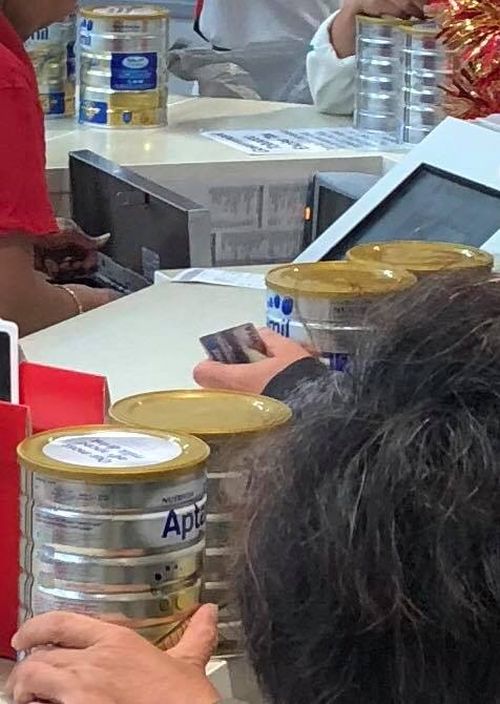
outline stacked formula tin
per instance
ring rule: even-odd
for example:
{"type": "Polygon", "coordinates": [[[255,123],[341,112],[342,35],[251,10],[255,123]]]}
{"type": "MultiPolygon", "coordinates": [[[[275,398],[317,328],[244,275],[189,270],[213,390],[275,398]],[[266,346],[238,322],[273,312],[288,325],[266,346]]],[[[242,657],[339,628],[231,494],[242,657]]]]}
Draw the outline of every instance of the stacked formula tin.
{"type": "Polygon", "coordinates": [[[28,437],[18,449],[21,468],[21,530],[20,621],[53,610],[63,610],[90,615],[132,628],[159,647],[168,647],[175,643],[200,601],[205,522],[206,482],[205,462],[210,449],[198,438],[104,426],[94,426],[59,430],[28,437]]]}
{"type": "Polygon", "coordinates": [[[403,110],[401,132],[401,142],[409,144],[419,143],[445,116],[443,108],[443,94],[442,86],[448,82],[453,72],[454,53],[444,48],[437,38],[437,27],[432,22],[400,27],[403,37],[403,110]]]}
{"type": "Polygon", "coordinates": [[[35,69],[43,111],[47,117],[66,117],[75,115],[75,54],[76,20],[73,16],[65,21],[53,24],[34,33],[26,42],[26,47],[35,69]]]}
{"type": "Polygon", "coordinates": [[[354,119],[356,127],[393,136],[396,141],[411,144],[421,141],[445,116],[442,105],[444,93],[441,88],[453,69],[453,53],[445,50],[437,38],[437,28],[432,22],[418,23],[388,18],[357,17],[357,42],[356,59],[357,69],[354,119]]]}
{"type": "Polygon", "coordinates": [[[144,127],[164,126],[167,122],[167,59],[169,16],[165,10],[152,6],[111,6],[86,8],[81,10],[79,34],[80,82],[80,102],[79,123],[111,128],[144,127]]]}
{"type": "Polygon", "coordinates": [[[355,126],[361,129],[382,132],[397,137],[400,123],[401,85],[401,35],[399,31],[400,21],[395,19],[371,17],[360,15],[357,18],[357,34],[356,57],[357,68],[354,119],[355,126]]]}
{"type": "Polygon", "coordinates": [[[210,447],[211,453],[207,468],[206,545],[202,601],[219,605],[219,640],[218,655],[225,657],[241,655],[243,636],[239,611],[232,587],[232,577],[238,533],[242,527],[235,522],[234,507],[240,504],[246,487],[241,471],[257,440],[262,442],[291,418],[291,410],[279,401],[255,395],[211,390],[174,390],[139,395],[118,401],[109,411],[110,419],[116,423],[157,431],[169,428],[186,430],[204,440],[210,447]]]}

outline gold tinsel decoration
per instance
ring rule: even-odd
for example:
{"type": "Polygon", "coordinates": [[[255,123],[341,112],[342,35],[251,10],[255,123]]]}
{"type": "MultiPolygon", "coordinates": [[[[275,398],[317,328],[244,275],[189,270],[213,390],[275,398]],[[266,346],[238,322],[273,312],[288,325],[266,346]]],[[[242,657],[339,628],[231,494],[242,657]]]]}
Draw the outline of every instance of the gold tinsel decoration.
{"type": "Polygon", "coordinates": [[[444,87],[446,94],[444,107],[448,114],[465,119],[472,119],[500,112],[500,0],[433,0],[429,6],[430,13],[434,16],[440,28],[440,38],[447,48],[456,52],[457,60],[452,82],[444,87]]]}

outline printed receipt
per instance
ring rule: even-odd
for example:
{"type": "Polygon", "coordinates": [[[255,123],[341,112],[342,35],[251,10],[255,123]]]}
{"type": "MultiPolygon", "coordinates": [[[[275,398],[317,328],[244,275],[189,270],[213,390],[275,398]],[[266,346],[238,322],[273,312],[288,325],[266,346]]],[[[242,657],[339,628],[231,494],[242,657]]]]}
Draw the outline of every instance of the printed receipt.
{"type": "Polygon", "coordinates": [[[264,274],[257,274],[246,272],[241,272],[212,268],[208,269],[200,268],[191,268],[181,272],[170,279],[170,283],[200,283],[224,286],[255,289],[264,290],[266,287],[264,274]]]}
{"type": "Polygon", "coordinates": [[[339,128],[293,129],[212,131],[201,131],[202,136],[224,144],[251,155],[266,155],[296,153],[319,153],[342,149],[372,151],[409,149],[398,144],[394,137],[386,135],[350,127],[339,128]]]}

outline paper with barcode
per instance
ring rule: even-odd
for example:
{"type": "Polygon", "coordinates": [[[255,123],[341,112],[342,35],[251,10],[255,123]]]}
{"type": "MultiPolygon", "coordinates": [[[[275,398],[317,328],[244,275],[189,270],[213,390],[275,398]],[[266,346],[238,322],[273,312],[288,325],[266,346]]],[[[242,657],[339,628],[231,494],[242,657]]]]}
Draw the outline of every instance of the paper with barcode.
{"type": "Polygon", "coordinates": [[[258,289],[266,289],[264,274],[257,274],[246,272],[238,272],[212,268],[208,269],[198,268],[191,268],[181,272],[170,279],[170,283],[200,283],[243,288],[258,289]]]}
{"type": "Polygon", "coordinates": [[[295,153],[318,153],[342,149],[357,150],[393,150],[402,148],[397,143],[395,139],[387,135],[357,129],[350,127],[343,128],[285,129],[259,130],[201,131],[202,135],[207,138],[224,144],[251,155],[265,155],[295,153]]]}

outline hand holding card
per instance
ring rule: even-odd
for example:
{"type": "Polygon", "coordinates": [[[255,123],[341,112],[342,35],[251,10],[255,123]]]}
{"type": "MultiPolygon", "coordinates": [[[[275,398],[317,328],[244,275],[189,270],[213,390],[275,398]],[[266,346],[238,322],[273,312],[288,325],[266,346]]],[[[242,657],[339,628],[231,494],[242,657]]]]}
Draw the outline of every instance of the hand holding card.
{"type": "Polygon", "coordinates": [[[199,364],[194,370],[194,379],[201,387],[256,393],[260,395],[271,379],[298,360],[312,356],[309,351],[295,341],[286,338],[268,329],[264,328],[258,332],[259,337],[264,346],[265,355],[252,349],[251,353],[259,356],[258,361],[245,363],[239,362],[226,362],[214,361],[213,353],[209,352],[210,359],[199,364]]]}

